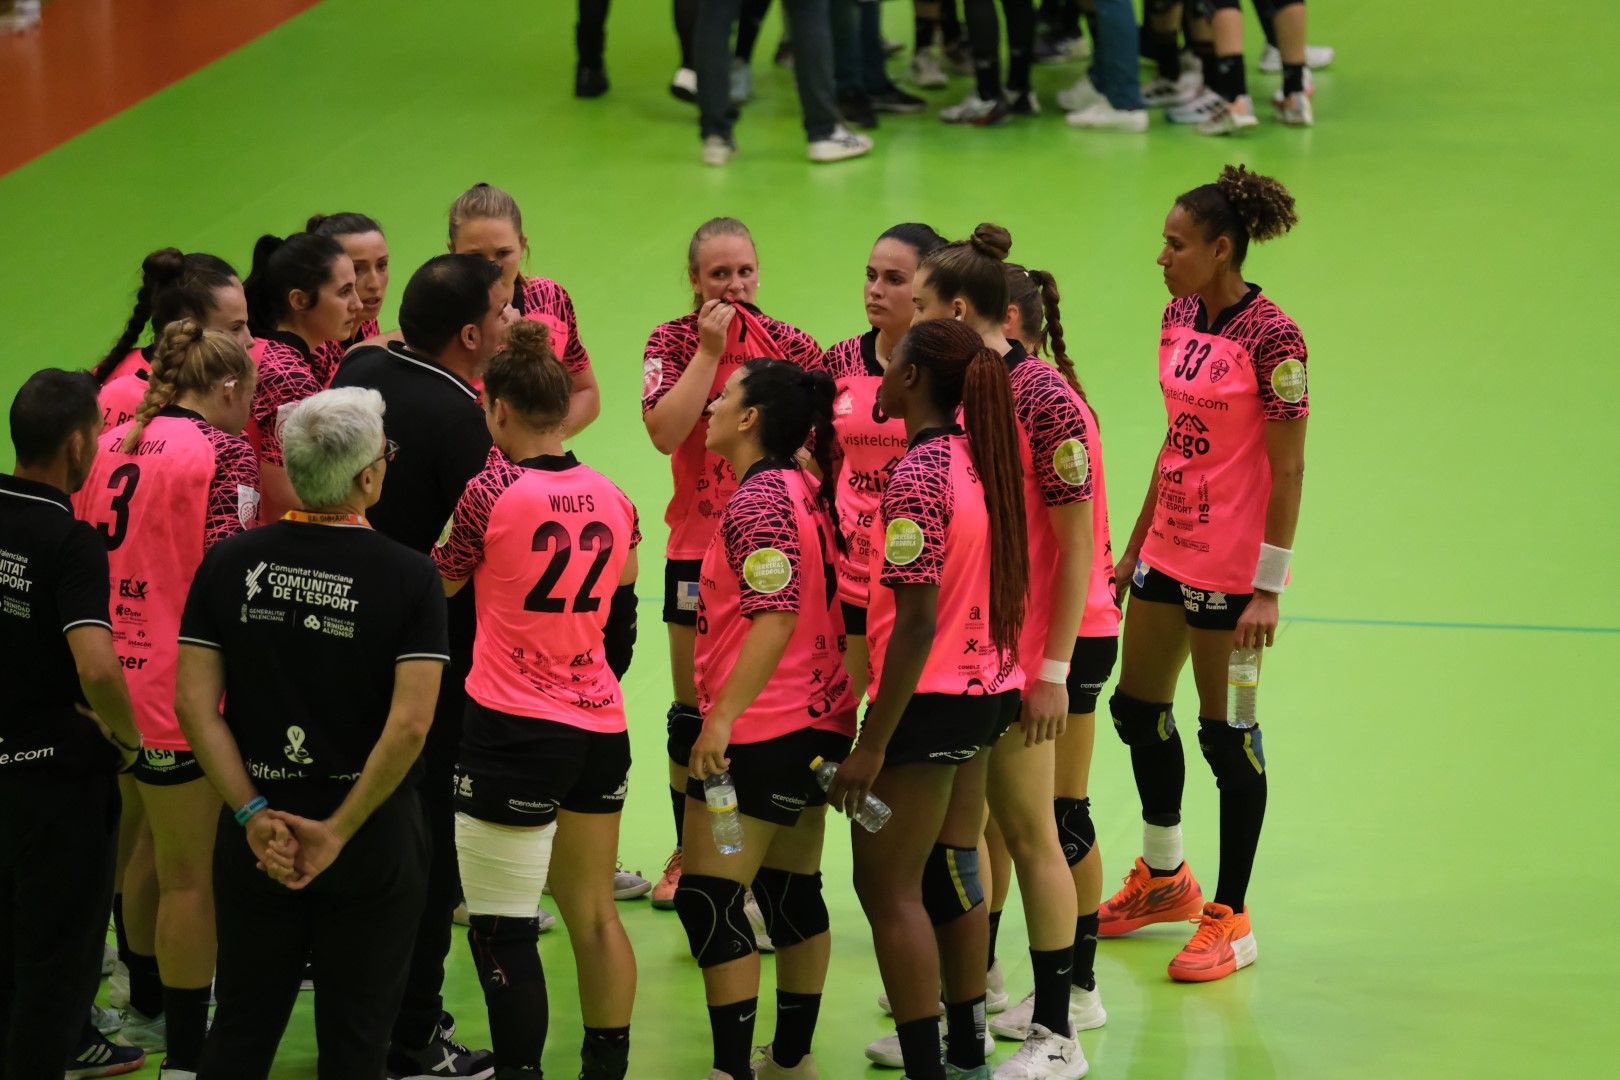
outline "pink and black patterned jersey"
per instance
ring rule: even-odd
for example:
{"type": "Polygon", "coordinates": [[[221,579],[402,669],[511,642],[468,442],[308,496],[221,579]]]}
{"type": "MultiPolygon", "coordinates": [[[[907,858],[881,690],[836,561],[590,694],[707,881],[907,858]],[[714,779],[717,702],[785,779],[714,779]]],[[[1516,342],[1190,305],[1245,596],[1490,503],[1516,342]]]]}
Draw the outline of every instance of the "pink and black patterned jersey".
{"type": "Polygon", "coordinates": [[[733,724],[731,743],[758,743],[810,727],[854,736],[857,713],[843,661],[845,639],[833,581],[833,524],[814,496],[815,484],[796,464],[762,461],[749,471],[726,506],[700,569],[695,671],[700,709],[706,717],[735,667],[753,617],[778,611],[798,616],[787,649],[763,690],[733,724]]]}
{"type": "Polygon", "coordinates": [[[128,422],[134,418],[150,384],[147,372],[133,370],[128,374],[114,377],[105,382],[98,393],[98,400],[103,412],[104,427],[109,429],[128,422]]]}
{"type": "Polygon", "coordinates": [[[294,334],[280,333],[266,341],[259,360],[258,379],[250,413],[251,421],[255,434],[253,441],[262,465],[281,466],[283,462],[280,435],[280,423],[286,409],[323,390],[323,385],[313,366],[314,360],[305,343],[294,334]]]}
{"type": "Polygon", "coordinates": [[[150,359],[147,354],[151,346],[134,349],[125,355],[110,372],[103,385],[110,383],[115,379],[139,373],[149,373],[151,369],[150,359]]]}
{"type": "MultiPolygon", "coordinates": [[[[671,456],[673,495],[664,518],[670,529],[665,557],[676,560],[702,559],[720,516],[737,484],[727,461],[704,448],[708,421],[706,405],[687,437],[671,456]]],[[[729,329],[726,350],[720,357],[707,399],[712,403],[734,371],[750,358],[788,359],[809,371],[820,367],[821,351],[812,337],[797,328],[764,315],[749,305],[737,304],[737,314],[729,329]]],[[[696,312],[654,328],[644,353],[642,412],[652,410],[674,386],[696,354],[700,341],[696,312]]]]}
{"type": "Polygon", "coordinates": [[[883,373],[875,352],[877,330],[839,343],[826,352],[821,365],[837,382],[833,421],[840,443],[838,518],[848,549],[837,558],[839,597],[855,606],[864,607],[868,601],[873,532],[881,498],[890,475],[907,448],[903,421],[889,418],[878,406],[878,393],[883,373]]]}
{"type": "Polygon", "coordinates": [[[895,617],[894,587],[909,585],[938,586],[934,644],[914,692],[959,695],[991,694],[1023,688],[1023,675],[1015,655],[1000,656],[990,634],[991,545],[984,491],[962,432],[955,428],[921,432],[895,469],[882,498],[871,569],[878,582],[871,590],[868,609],[869,698],[879,699],[882,671],[895,617]]]}
{"type": "Polygon", "coordinates": [[[433,553],[443,578],[474,581],[477,627],[467,693],[479,704],[502,713],[552,720],[595,732],[626,731],[622,692],[603,649],[604,628],[625,566],[641,538],[636,510],[627,496],[603,475],[577,462],[573,455],[538,457],[517,464],[495,449],[484,469],[471,480],[456,507],[449,536],[433,553]]]}
{"type": "Polygon", "coordinates": [[[322,388],[329,388],[346,352],[354,346],[380,334],[380,325],[376,320],[363,320],[347,339],[323,342],[313,350],[311,366],[322,388]]]}
{"type": "Polygon", "coordinates": [[[590,368],[589,354],[580,339],[574,307],[566,290],[555,281],[536,277],[519,278],[513,299],[513,308],[525,319],[538,322],[547,327],[553,351],[571,375],[578,376],[590,368]]]}
{"type": "Polygon", "coordinates": [[[1081,637],[1118,637],[1121,619],[1108,516],[1104,461],[1099,430],[1094,412],[1083,398],[1080,407],[1086,426],[1086,447],[1093,483],[1093,566],[1079,633],[1081,637]]]}
{"type": "Polygon", "coordinates": [[[146,745],[156,749],[187,750],[174,713],[175,673],[180,618],[195,570],[208,548],[250,526],[258,516],[258,468],[247,441],[215,428],[195,413],[171,406],[152,418],[131,454],[121,450],[128,422],[104,433],[89,477],[73,499],[77,516],[95,526],[108,544],[114,644],[122,661],[137,723],[146,745]]]}
{"type": "Polygon", "coordinates": [[[1306,372],[1307,350],[1298,326],[1253,284],[1240,302],[1217,316],[1212,325],[1197,296],[1171,301],[1163,317],[1159,353],[1160,381],[1167,411],[1168,432],[1159,460],[1154,518],[1140,556],[1150,566],[1196,588],[1240,594],[1250,593],[1272,485],[1264,437],[1264,423],[1305,419],[1309,412],[1306,372]]]}

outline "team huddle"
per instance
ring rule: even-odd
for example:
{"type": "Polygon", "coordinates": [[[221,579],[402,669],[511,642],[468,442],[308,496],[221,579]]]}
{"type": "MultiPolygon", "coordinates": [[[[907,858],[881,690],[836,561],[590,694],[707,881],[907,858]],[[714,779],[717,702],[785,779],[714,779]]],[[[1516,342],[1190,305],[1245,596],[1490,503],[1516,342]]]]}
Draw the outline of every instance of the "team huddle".
{"type": "Polygon", "coordinates": [[[666,741],[675,848],[656,886],[616,866],[632,749],[621,681],[637,648],[640,515],[625,493],[566,447],[600,412],[600,395],[567,291],[519,271],[528,245],[512,196],[480,183],[451,205],[448,253],[427,261],[403,289],[396,332],[377,323],[389,280],[384,230],[361,213],[312,218],[306,232],[259,240],[247,278],[213,255],[154,252],[125,333],[93,372],[38,371],[10,406],[17,472],[0,478],[0,644],[14,665],[0,737],[0,801],[14,827],[1,863],[8,899],[0,1014],[7,1077],[113,1076],[162,1051],[162,1078],[266,1077],[301,986],[314,985],[321,1077],[537,1079],[549,1024],[539,897],[552,894],[574,950],[582,1015],[581,1080],[626,1077],[637,963],[614,900],[642,894],[677,914],[703,976],[716,1080],[819,1077],[812,1046],[831,953],[821,865],[828,807],[850,816],[854,877],[895,1028],[865,1055],[913,1080],[1079,1078],[1088,1072],[1079,1034],[1107,1022],[1094,964],[1098,940],[1164,921],[1197,923],[1167,972],[1179,982],[1219,980],[1256,960],[1246,896],[1266,803],[1265,757],[1250,695],[1277,623],[1299,509],[1308,405],[1305,343],[1295,323],[1241,273],[1248,246],[1294,226],[1294,200],[1275,180],[1232,166],[1173,201],[1159,259],[1168,293],[1158,348],[1168,432],[1122,550],[1110,539],[1099,417],[1068,354],[1054,276],[1010,262],[1011,235],[988,223],[956,243],[915,222],[886,230],[866,258],[865,331],[829,347],[760,309],[755,243],[740,220],[704,222],[687,250],[693,310],[652,330],[643,361],[642,420],[673,471],[662,598],[673,680],[666,741]],[[1144,821],[1143,852],[1107,899],[1088,795],[1097,701],[1118,662],[1109,713],[1130,754],[1144,821]],[[1219,883],[1208,898],[1182,855],[1183,746],[1171,703],[1189,655],[1199,698],[1198,741],[1221,795],[1219,883]],[[488,1011],[492,1051],[461,1046],[440,992],[458,904],[488,1011]],[[1014,1002],[996,957],[998,920],[1017,873],[1034,985],[1014,1002]],[[764,1047],[753,1042],[764,949],[776,952],[776,1029],[764,1047]],[[109,905],[118,937],[112,1011],[92,1007],[109,905]],[[996,1037],[1019,1047],[992,1069],[996,1037]]]}

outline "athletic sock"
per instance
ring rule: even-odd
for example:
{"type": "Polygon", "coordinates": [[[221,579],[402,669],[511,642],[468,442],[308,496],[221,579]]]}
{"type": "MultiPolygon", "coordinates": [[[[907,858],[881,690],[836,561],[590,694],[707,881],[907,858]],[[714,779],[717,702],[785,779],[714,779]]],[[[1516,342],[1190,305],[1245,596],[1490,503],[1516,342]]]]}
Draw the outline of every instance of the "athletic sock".
{"type": "Polygon", "coordinates": [[[776,994],[777,1006],[776,1028],[772,1046],[772,1056],[776,1063],[786,1069],[794,1068],[810,1050],[823,995],[795,993],[778,989],[776,994]]]}
{"type": "Polygon", "coordinates": [[[1283,83],[1282,87],[1284,95],[1290,95],[1303,92],[1305,67],[1304,63],[1298,64],[1285,63],[1283,65],[1283,83]]]}
{"type": "Polygon", "coordinates": [[[131,951],[126,962],[130,976],[130,1007],[145,1017],[152,1018],[162,1014],[164,1000],[163,989],[159,976],[157,960],[155,956],[136,953],[131,951]]]}
{"type": "Polygon", "coordinates": [[[914,52],[918,52],[931,47],[934,43],[938,25],[938,20],[931,16],[924,16],[919,14],[914,17],[914,52]]]}
{"type": "Polygon", "coordinates": [[[1213,41],[1209,40],[1190,42],[1190,49],[1199,59],[1202,77],[1206,87],[1211,86],[1215,76],[1215,65],[1216,59],[1213,41]]]}
{"type": "Polygon", "coordinates": [[[1173,874],[1180,868],[1184,860],[1181,828],[1179,824],[1167,826],[1144,823],[1143,835],[1143,859],[1155,876],[1165,876],[1173,874]]]}
{"type": "Polygon", "coordinates": [[[1264,818],[1267,797],[1267,776],[1262,774],[1237,790],[1221,789],[1220,794],[1220,872],[1214,901],[1242,912],[1264,818]]]}
{"type": "Polygon", "coordinates": [[[1094,911],[1077,919],[1075,943],[1073,951],[1074,962],[1071,977],[1073,985],[1088,991],[1096,989],[1094,969],[1098,941],[1099,913],[1094,911]]]}
{"type": "Polygon", "coordinates": [[[994,967],[996,962],[997,940],[1002,913],[1001,911],[989,911],[988,916],[989,931],[988,936],[988,952],[987,969],[994,967]]]}
{"type": "Polygon", "coordinates": [[[626,1026],[610,1028],[585,1027],[582,1048],[582,1066],[579,1080],[623,1080],[627,1073],[628,1054],[630,1045],[630,1028],[626,1026]]]}
{"type": "Polygon", "coordinates": [[[1211,83],[1212,88],[1227,102],[1235,102],[1237,98],[1246,94],[1246,73],[1243,55],[1216,56],[1214,66],[1214,78],[1211,83]]]}
{"type": "Polygon", "coordinates": [[[986,998],[982,995],[970,1001],[946,1004],[946,1062],[958,1068],[973,1070],[985,1065],[984,1042],[986,1030],[986,998]]]}
{"type": "Polygon", "coordinates": [[[1160,77],[1172,81],[1179,77],[1180,67],[1178,42],[1180,37],[1175,30],[1162,31],[1149,27],[1143,31],[1149,54],[1156,64],[1160,77]]]}
{"type": "Polygon", "coordinates": [[[683,841],[684,815],[687,796],[685,791],[670,787],[670,791],[676,840],[676,848],[680,847],[683,841]]]}
{"type": "Polygon", "coordinates": [[[112,918],[114,926],[118,959],[127,965],[130,952],[123,911],[123,894],[119,892],[114,894],[112,908],[112,918]]]}
{"type": "Polygon", "coordinates": [[[708,1007],[714,1051],[714,1068],[727,1073],[734,1078],[747,1078],[752,1076],[750,1060],[755,1020],[759,1000],[755,997],[728,1004],[708,1007]]]}
{"type": "Polygon", "coordinates": [[[1068,1017],[1069,991],[1072,981],[1074,951],[1072,946],[1047,952],[1030,949],[1034,982],[1034,1004],[1031,1023],[1041,1025],[1054,1033],[1066,1036],[1071,1035],[1068,1017]]]}
{"type": "Polygon", "coordinates": [[[175,1069],[193,1071],[197,1070],[202,1044],[206,1035],[209,1001],[212,988],[185,989],[162,986],[163,1010],[166,1016],[167,1040],[167,1065],[175,1069]]]}
{"type": "Polygon", "coordinates": [[[896,1024],[896,1031],[900,1044],[905,1076],[910,1080],[945,1080],[944,1065],[940,1058],[939,1022],[936,1015],[916,1020],[896,1024]]]}

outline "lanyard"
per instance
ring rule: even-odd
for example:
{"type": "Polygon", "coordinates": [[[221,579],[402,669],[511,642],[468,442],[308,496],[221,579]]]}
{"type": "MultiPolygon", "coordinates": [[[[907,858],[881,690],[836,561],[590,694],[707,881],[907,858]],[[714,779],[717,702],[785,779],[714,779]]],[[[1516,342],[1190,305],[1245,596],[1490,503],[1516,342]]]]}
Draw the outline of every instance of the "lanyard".
{"type": "Polygon", "coordinates": [[[326,513],[318,513],[294,509],[286,511],[282,520],[321,525],[340,525],[372,528],[363,515],[351,513],[346,514],[326,513]]]}

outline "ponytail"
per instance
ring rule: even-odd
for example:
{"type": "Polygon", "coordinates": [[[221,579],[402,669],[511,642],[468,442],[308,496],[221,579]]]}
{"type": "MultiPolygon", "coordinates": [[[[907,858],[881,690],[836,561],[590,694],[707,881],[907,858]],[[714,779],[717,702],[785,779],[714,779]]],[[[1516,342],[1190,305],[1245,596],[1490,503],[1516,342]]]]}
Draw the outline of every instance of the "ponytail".
{"type": "Polygon", "coordinates": [[[142,264],[142,282],[137,292],[133,309],[120,336],[104,357],[91,371],[98,384],[105,384],[118,365],[136,345],[141,334],[151,320],[154,296],[162,286],[179,278],[183,269],[185,257],[178,249],[171,247],[155,251],[146,256],[142,264]]]}
{"type": "MultiPolygon", "coordinates": [[[[827,372],[806,371],[790,361],[759,358],[744,362],[741,384],[743,407],[757,409],[761,415],[759,439],[766,456],[788,461],[807,445],[822,475],[816,498],[836,521],[836,497],[839,445],[831,420],[837,384],[827,372]]],[[[835,528],[833,539],[839,551],[846,550],[844,536],[835,528]]]]}
{"type": "Polygon", "coordinates": [[[204,329],[198,320],[187,318],[170,323],[162,332],[155,347],[148,387],[121,446],[122,453],[131,453],[139,443],[146,427],[161,410],[173,404],[181,394],[193,391],[208,391],[221,382],[253,378],[253,362],[236,338],[221,332],[204,329]]]}
{"type": "Polygon", "coordinates": [[[837,517],[836,497],[841,453],[841,448],[833,422],[833,410],[837,389],[835,380],[824,371],[805,372],[801,382],[810,401],[812,426],[810,451],[821,475],[817,497],[834,523],[834,542],[838,551],[847,553],[847,544],[841,530],[836,527],[837,517]]]}
{"type": "Polygon", "coordinates": [[[968,364],[963,379],[963,417],[971,455],[982,482],[988,514],[991,552],[991,601],[990,624],[992,641],[1003,655],[1015,653],[1023,621],[1029,577],[1029,566],[1020,445],[1010,385],[1004,361],[994,351],[981,346],[968,364]]]}
{"type": "Polygon", "coordinates": [[[1087,397],[1071,358],[1067,354],[1059,307],[1060,297],[1054,276],[1049,271],[1031,270],[1016,264],[1006,264],[1006,278],[1010,303],[1019,309],[1018,337],[1032,344],[1032,352],[1039,353],[1049,349],[1056,367],[1065,380],[1084,401],[1087,397]]]}

